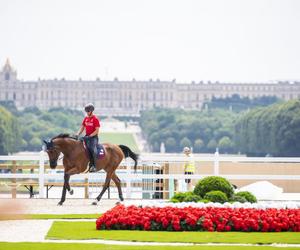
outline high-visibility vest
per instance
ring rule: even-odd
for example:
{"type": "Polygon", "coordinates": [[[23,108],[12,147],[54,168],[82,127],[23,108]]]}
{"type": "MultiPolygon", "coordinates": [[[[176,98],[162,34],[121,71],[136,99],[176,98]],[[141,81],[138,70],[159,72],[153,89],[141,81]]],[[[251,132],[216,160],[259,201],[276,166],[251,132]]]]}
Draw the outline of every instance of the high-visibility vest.
{"type": "Polygon", "coordinates": [[[188,155],[187,157],[188,157],[187,161],[184,166],[184,171],[186,172],[190,172],[194,173],[195,171],[195,163],[194,159],[192,155],[188,155]]]}

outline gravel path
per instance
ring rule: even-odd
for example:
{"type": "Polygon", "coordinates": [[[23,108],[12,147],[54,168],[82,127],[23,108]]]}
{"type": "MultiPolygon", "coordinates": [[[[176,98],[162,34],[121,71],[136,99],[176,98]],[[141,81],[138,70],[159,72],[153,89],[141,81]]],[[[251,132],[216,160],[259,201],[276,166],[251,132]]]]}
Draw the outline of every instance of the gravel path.
{"type": "Polygon", "coordinates": [[[53,222],[52,220],[11,220],[7,221],[0,221],[0,242],[37,242],[44,241],[45,237],[53,222]]]}

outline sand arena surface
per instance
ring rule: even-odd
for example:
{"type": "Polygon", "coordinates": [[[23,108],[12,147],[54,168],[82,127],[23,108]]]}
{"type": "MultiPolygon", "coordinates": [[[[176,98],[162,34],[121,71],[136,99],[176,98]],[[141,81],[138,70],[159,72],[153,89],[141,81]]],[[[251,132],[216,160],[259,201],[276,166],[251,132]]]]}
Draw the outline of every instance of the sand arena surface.
{"type": "Polygon", "coordinates": [[[97,206],[90,205],[95,199],[68,199],[64,202],[63,206],[56,206],[60,199],[14,199],[16,200],[8,199],[0,199],[0,213],[2,216],[6,214],[60,214],[90,214],[103,213],[108,210],[112,208],[116,205],[117,199],[113,199],[109,200],[105,199],[100,201],[97,206]]]}

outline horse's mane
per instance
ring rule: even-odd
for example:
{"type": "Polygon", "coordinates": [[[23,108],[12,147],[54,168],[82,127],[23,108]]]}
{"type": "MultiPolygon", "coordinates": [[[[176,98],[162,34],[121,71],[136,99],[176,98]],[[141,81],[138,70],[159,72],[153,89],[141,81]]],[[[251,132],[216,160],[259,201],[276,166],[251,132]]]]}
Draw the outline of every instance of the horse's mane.
{"type": "Polygon", "coordinates": [[[71,134],[66,133],[62,133],[56,136],[51,139],[52,140],[59,138],[69,138],[77,140],[77,138],[74,138],[76,137],[69,135],[71,134]]]}

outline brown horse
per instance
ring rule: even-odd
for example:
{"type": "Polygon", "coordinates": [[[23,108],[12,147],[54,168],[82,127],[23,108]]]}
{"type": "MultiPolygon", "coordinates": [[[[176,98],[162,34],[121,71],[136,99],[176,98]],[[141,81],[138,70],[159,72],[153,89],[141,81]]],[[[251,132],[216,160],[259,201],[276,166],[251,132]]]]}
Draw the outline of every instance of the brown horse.
{"type": "MultiPolygon", "coordinates": [[[[61,134],[48,141],[44,141],[45,145],[45,150],[49,156],[50,166],[53,170],[56,168],[59,155],[63,152],[64,179],[64,183],[61,200],[57,205],[62,205],[66,197],[66,191],[67,189],[71,195],[74,191],[70,188],[69,181],[71,175],[82,173],[86,171],[89,160],[89,158],[83,145],[83,142],[67,134],[61,134]]],[[[105,157],[102,159],[97,161],[95,165],[98,171],[102,169],[106,171],[106,179],[101,193],[97,196],[96,201],[91,204],[97,205],[97,203],[102,197],[106,190],[109,186],[111,179],[115,182],[118,190],[120,200],[124,201],[121,188],[121,181],[116,175],[115,171],[123,159],[129,157],[133,159],[135,163],[134,168],[136,170],[138,155],[131,151],[129,147],[122,145],[116,145],[108,143],[104,143],[103,145],[105,152],[105,157]]]]}

